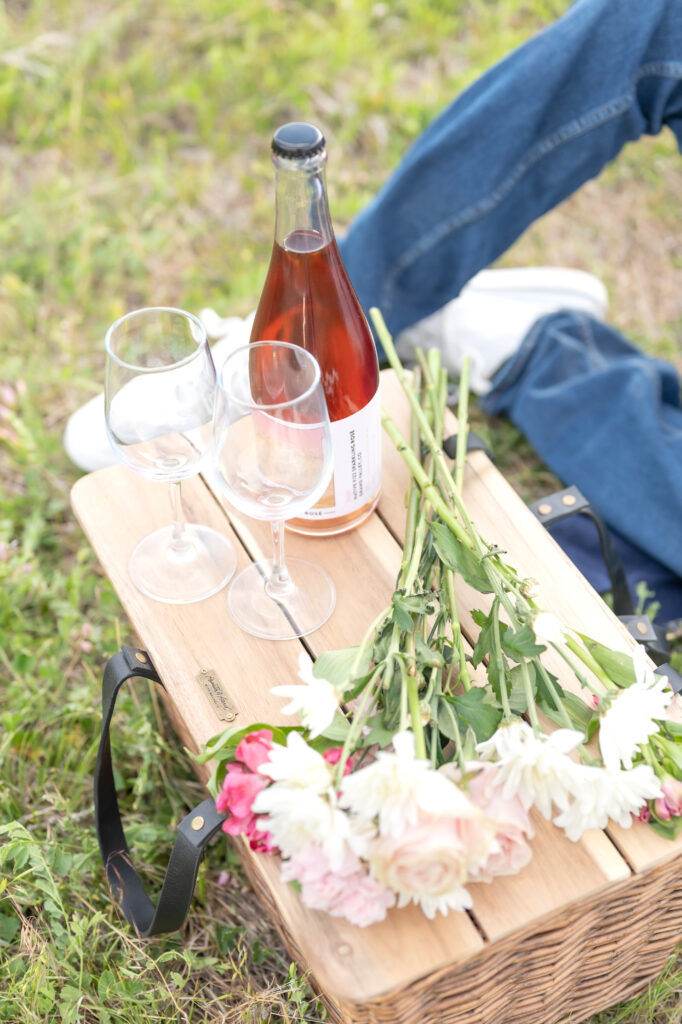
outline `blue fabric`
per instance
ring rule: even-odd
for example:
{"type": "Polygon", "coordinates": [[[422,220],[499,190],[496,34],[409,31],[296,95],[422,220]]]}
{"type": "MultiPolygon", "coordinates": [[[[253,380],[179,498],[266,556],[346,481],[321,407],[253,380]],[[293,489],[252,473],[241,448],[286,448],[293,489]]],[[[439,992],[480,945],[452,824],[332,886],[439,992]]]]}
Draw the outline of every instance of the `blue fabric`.
{"type": "Polygon", "coordinates": [[[682,141],[682,3],[678,0],[579,0],[562,17],[490,69],[439,115],[416,141],[379,193],[354,220],[340,246],[343,259],[365,311],[378,305],[393,336],[456,297],[470,277],[496,260],[528,225],[597,174],[629,142],[644,134],[657,134],[666,123],[682,141]]]}
{"type": "MultiPolygon", "coordinates": [[[[623,538],[677,575],[682,577],[682,415],[679,378],[671,364],[646,356],[613,328],[584,314],[566,310],[540,319],[528,334],[516,354],[495,375],[490,392],[480,401],[483,410],[492,414],[505,413],[525,435],[546,464],[566,483],[575,484],[623,538]]],[[[626,561],[632,574],[632,551],[626,561]]],[[[586,559],[573,557],[581,566],[586,559]]]]}
{"type": "MultiPolygon", "coordinates": [[[[682,2],[678,0],[577,0],[565,15],[493,67],[451,103],[416,141],[378,194],[354,220],[341,244],[342,256],[364,309],[379,306],[393,336],[455,298],[469,278],[498,259],[531,223],[596,175],[627,143],[668,125],[682,145],[682,2]]],[[[516,359],[503,369],[487,407],[510,414],[549,464],[567,483],[576,483],[617,530],[676,577],[682,574],[682,429],[677,380],[672,368],[643,358],[623,338],[603,326],[567,315],[546,321],[530,335],[516,359]]],[[[574,556],[589,575],[590,558],[574,543],[574,556]]]]}
{"type": "MultiPolygon", "coordinates": [[[[636,604],[638,585],[643,582],[654,596],[651,600],[660,605],[654,621],[663,624],[682,619],[682,579],[664,565],[652,558],[612,530],[611,535],[623,563],[630,591],[636,604]]],[[[587,516],[578,515],[554,524],[548,530],[596,590],[603,594],[610,590],[610,583],[602,556],[596,526],[587,516]]]]}

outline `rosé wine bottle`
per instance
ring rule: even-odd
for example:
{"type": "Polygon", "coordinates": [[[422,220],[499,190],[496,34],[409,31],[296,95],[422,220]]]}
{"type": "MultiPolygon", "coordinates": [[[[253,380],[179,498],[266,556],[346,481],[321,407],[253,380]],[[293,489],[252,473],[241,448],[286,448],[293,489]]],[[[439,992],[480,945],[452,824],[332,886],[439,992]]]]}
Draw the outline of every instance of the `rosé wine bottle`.
{"type": "Polygon", "coordinates": [[[370,329],[344,267],[334,236],[326,193],[324,170],[326,161],[325,139],[319,129],[308,123],[288,123],[276,131],[272,143],[272,159],[275,170],[276,206],[275,238],[270,265],[252,328],[250,341],[277,340],[299,345],[313,354],[319,362],[332,429],[334,468],[330,485],[318,503],[306,513],[288,522],[287,527],[299,533],[321,536],[337,534],[359,525],[371,514],[379,498],[381,478],[381,432],[378,359],[370,329]]]}

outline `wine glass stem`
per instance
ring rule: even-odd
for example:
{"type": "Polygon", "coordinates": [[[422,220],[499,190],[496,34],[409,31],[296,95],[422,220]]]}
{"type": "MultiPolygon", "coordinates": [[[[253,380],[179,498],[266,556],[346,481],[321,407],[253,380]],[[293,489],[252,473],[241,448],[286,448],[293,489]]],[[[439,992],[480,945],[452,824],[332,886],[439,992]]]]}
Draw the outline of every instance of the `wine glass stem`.
{"type": "Polygon", "coordinates": [[[191,549],[191,543],[187,536],[185,528],[185,519],[181,494],[181,481],[174,481],[169,484],[169,493],[173,522],[171,539],[169,545],[169,557],[180,557],[188,554],[191,549]]]}
{"type": "Polygon", "coordinates": [[[271,521],[273,545],[272,571],[265,587],[266,593],[275,600],[285,597],[294,591],[295,587],[289,576],[285,563],[284,550],[284,536],[285,532],[283,520],[271,521]]]}

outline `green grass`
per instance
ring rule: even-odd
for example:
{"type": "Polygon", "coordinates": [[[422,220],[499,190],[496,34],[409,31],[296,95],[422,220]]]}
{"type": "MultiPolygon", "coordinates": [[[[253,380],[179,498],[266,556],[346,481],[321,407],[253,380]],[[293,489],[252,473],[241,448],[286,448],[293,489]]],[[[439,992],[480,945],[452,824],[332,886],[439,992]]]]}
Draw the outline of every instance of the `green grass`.
{"type": "MultiPolygon", "coordinates": [[[[496,59],[566,9],[565,0],[335,0],[213,0],[98,3],[81,0],[7,0],[0,10],[0,752],[0,1014],[3,1024],[150,1024],[163,1021],[212,1022],[321,1020],[323,1011],[291,964],[224,842],[214,843],[202,867],[190,921],[182,934],[146,943],[134,938],[109,899],[93,829],[91,784],[99,724],[99,682],[105,658],[134,636],[69,509],[69,489],[77,475],[61,450],[60,435],[69,412],[102,388],[103,333],[112,319],[133,306],[162,303],[245,315],[256,303],[270,253],[273,214],[269,138],[277,124],[294,117],[320,122],[329,138],[329,185],[335,223],[342,229],[376,190],[412,140],[453,95],[496,59]]],[[[614,298],[614,318],[650,349],[677,357],[680,248],[661,243],[680,227],[682,179],[670,138],[628,149],[602,179],[530,230],[503,262],[571,263],[604,275],[614,298]],[[657,301],[647,307],[645,283],[636,277],[638,251],[652,259],[657,301]]],[[[141,682],[121,695],[118,717],[119,782],[131,839],[152,887],[160,884],[171,826],[199,796],[199,786],[150,688],[141,682]]],[[[552,487],[554,481],[510,425],[476,416],[505,470],[526,498],[552,487]]],[[[679,1019],[678,997],[682,968],[676,961],[645,998],[596,1017],[594,1022],[670,1024],[679,1019]]]]}

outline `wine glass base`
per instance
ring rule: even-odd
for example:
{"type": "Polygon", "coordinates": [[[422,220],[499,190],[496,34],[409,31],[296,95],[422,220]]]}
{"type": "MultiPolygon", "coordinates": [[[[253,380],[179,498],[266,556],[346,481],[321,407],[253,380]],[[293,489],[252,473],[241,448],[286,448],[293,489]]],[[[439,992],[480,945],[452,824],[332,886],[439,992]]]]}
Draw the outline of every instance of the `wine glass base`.
{"type": "Polygon", "coordinates": [[[173,528],[169,526],[158,530],[143,538],[134,550],[129,561],[129,573],[134,584],[143,594],[158,601],[170,604],[186,604],[196,602],[215,594],[225,586],[233,575],[237,562],[236,550],[226,537],[211,528],[194,524],[186,524],[183,533],[183,544],[180,549],[172,549],[173,528]]]}
{"type": "Polygon", "coordinates": [[[305,636],[322,626],[331,615],[336,603],[336,593],[334,585],[327,573],[318,566],[306,560],[297,558],[287,558],[286,566],[294,587],[291,593],[275,599],[266,594],[265,586],[271,574],[273,565],[272,560],[264,560],[250,565],[236,576],[228,590],[227,599],[229,613],[235,622],[245,631],[260,638],[282,640],[305,636]]]}

